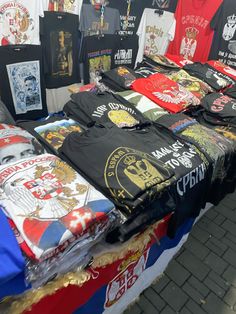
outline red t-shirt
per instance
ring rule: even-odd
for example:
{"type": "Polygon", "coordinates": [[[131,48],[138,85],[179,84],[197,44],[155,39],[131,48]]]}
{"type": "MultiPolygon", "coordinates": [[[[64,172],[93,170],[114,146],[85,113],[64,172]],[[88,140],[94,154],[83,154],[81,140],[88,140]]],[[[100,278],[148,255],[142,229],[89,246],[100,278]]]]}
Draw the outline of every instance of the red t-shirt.
{"type": "Polygon", "coordinates": [[[171,80],[164,75],[159,73],[151,75],[147,78],[142,78],[135,80],[131,86],[133,90],[140,93],[144,95],[160,106],[164,108],[173,113],[179,112],[185,109],[190,105],[196,105],[200,102],[193,94],[175,82],[171,80]]]}
{"type": "Polygon", "coordinates": [[[211,60],[207,61],[208,64],[220,72],[227,75],[235,80],[236,80],[236,70],[219,61],[214,60],[211,60]]]}
{"type": "Polygon", "coordinates": [[[174,55],[167,53],[165,56],[169,59],[174,62],[179,66],[182,67],[187,64],[191,64],[194,63],[190,60],[182,58],[184,57],[179,55],[174,55]]]}
{"type": "Polygon", "coordinates": [[[176,11],[175,15],[176,21],[176,31],[174,39],[170,44],[167,52],[171,54],[178,55],[182,55],[186,59],[193,60],[191,61],[205,62],[207,61],[210,50],[214,32],[210,27],[210,23],[217,10],[223,0],[179,0],[176,11]]]}

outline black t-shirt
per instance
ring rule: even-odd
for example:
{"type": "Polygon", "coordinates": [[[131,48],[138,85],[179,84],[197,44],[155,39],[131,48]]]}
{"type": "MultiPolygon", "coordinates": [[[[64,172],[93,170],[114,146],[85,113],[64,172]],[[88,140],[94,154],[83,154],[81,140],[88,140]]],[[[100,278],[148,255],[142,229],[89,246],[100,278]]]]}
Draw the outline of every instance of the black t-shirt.
{"type": "Polygon", "coordinates": [[[217,91],[219,91],[224,88],[230,85],[235,83],[233,79],[232,79],[228,76],[218,71],[209,65],[207,64],[203,64],[199,62],[194,62],[196,63],[186,65],[182,68],[185,70],[190,74],[197,77],[207,83],[213,88],[217,91]]]}
{"type": "Polygon", "coordinates": [[[74,166],[78,170],[89,179],[95,186],[116,203],[116,204],[128,217],[139,209],[146,210],[161,194],[155,192],[168,189],[170,193],[177,201],[176,209],[177,213],[173,221],[172,227],[172,232],[181,224],[186,217],[193,216],[197,216],[201,207],[205,205],[205,199],[206,185],[208,182],[208,162],[203,154],[194,147],[181,140],[176,138],[168,129],[155,126],[150,126],[143,129],[127,132],[114,126],[100,128],[95,126],[82,134],[72,133],[66,138],[61,149],[61,154],[69,160],[74,166]]]}
{"type": "Polygon", "coordinates": [[[179,1],[175,0],[146,0],[141,2],[143,2],[143,4],[144,8],[161,9],[167,11],[173,12],[173,14],[176,10],[177,2],[179,1]]]}
{"type": "Polygon", "coordinates": [[[113,94],[107,92],[101,93],[96,94],[91,92],[81,92],[76,94],[72,94],[71,97],[72,101],[68,102],[63,109],[67,116],[78,121],[82,124],[86,126],[90,126],[95,123],[102,124],[107,122],[111,122],[115,124],[121,128],[126,127],[130,128],[141,123],[144,123],[146,120],[140,112],[129,102],[119,95],[113,94]]]}
{"type": "Polygon", "coordinates": [[[102,73],[111,69],[114,65],[113,60],[115,52],[119,49],[119,40],[117,41],[116,35],[107,34],[100,36],[96,35],[90,36],[83,38],[82,48],[81,53],[81,61],[84,65],[83,69],[84,71],[84,84],[92,83],[96,82],[100,77],[102,73]]]}
{"type": "Polygon", "coordinates": [[[113,63],[111,68],[115,68],[116,67],[125,65],[126,66],[133,69],[135,65],[137,55],[138,51],[138,36],[136,35],[130,35],[124,36],[116,35],[116,36],[115,40],[119,42],[119,46],[118,46],[117,50],[114,51],[114,55],[112,60],[112,64],[113,63]]]}
{"type": "Polygon", "coordinates": [[[58,12],[44,12],[44,18],[40,18],[40,23],[41,41],[43,48],[46,68],[45,79],[47,88],[57,88],[75,83],[80,82],[79,69],[79,42],[80,34],[78,30],[78,16],[74,14],[58,12]]]}
{"type": "Polygon", "coordinates": [[[69,119],[65,117],[61,117],[55,116],[56,117],[51,117],[46,120],[42,121],[22,121],[18,123],[18,125],[32,134],[36,138],[46,147],[49,152],[54,154],[58,154],[58,150],[62,145],[66,137],[72,132],[81,132],[83,131],[80,125],[75,120],[69,119]]]}
{"type": "Polygon", "coordinates": [[[0,99],[0,123],[9,124],[14,125],[15,123],[15,122],[9,111],[3,102],[0,99]]]}
{"type": "Polygon", "coordinates": [[[42,51],[41,46],[35,45],[24,45],[16,46],[13,45],[9,46],[4,46],[0,47],[0,90],[1,98],[15,120],[26,119],[35,119],[49,115],[48,114],[46,103],[46,93],[43,72],[42,51]]]}
{"type": "Polygon", "coordinates": [[[208,114],[214,118],[221,121],[225,124],[236,126],[236,100],[220,93],[213,93],[206,96],[201,100],[201,104],[208,114]]]}
{"type": "Polygon", "coordinates": [[[102,74],[102,82],[105,78],[105,84],[109,87],[111,86],[112,89],[116,91],[120,91],[129,90],[131,85],[136,79],[142,77],[133,70],[128,67],[124,66],[121,66],[106,72],[102,74]],[[115,89],[116,87],[117,85],[117,89],[115,89]]]}
{"type": "Polygon", "coordinates": [[[232,98],[236,99],[236,84],[226,90],[224,91],[224,95],[225,94],[232,98]]]}
{"type": "Polygon", "coordinates": [[[235,178],[234,170],[236,166],[236,147],[235,143],[214,131],[200,124],[195,120],[183,114],[175,114],[173,115],[163,115],[158,121],[158,123],[170,129],[173,133],[177,134],[183,139],[190,142],[205,154],[212,167],[212,174],[211,183],[209,187],[209,191],[207,194],[207,200],[215,205],[219,203],[228,192],[232,189],[228,190],[228,181],[232,184],[232,178],[235,178]]]}
{"type": "Polygon", "coordinates": [[[226,64],[231,67],[236,68],[236,9],[235,0],[225,0],[221,5],[212,20],[210,26],[215,32],[213,41],[209,57],[209,59],[218,60],[226,64]]]}

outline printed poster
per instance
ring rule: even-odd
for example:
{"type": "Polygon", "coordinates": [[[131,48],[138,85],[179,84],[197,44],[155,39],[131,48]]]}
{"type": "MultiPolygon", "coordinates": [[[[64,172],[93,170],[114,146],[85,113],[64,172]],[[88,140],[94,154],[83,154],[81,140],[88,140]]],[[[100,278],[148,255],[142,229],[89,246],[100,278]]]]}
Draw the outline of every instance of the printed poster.
{"type": "Polygon", "coordinates": [[[42,100],[40,86],[40,66],[39,61],[27,61],[29,62],[24,62],[6,65],[12,96],[13,101],[16,114],[23,114],[29,111],[36,110],[42,110],[42,100]]]}

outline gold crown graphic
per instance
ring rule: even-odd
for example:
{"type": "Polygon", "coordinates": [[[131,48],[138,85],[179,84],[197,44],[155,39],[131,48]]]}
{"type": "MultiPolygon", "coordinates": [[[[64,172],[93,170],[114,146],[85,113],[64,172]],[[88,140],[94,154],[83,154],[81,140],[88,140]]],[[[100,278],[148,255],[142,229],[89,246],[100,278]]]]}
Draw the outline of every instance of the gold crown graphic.
{"type": "Polygon", "coordinates": [[[236,15],[234,14],[228,17],[227,18],[229,24],[235,24],[236,22],[236,15]]]}
{"type": "Polygon", "coordinates": [[[186,28],[186,32],[187,38],[190,34],[190,36],[195,38],[199,32],[196,28],[192,27],[188,27],[190,28],[186,28]]]}
{"type": "Polygon", "coordinates": [[[124,159],[124,164],[128,165],[129,166],[135,163],[136,163],[136,157],[134,156],[129,156],[124,159]]]}

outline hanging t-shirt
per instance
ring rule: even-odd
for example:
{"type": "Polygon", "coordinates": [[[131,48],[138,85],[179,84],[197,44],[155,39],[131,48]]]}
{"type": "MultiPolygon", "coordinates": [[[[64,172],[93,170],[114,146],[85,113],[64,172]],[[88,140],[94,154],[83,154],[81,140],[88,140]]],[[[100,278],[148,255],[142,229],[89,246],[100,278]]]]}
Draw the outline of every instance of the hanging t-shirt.
{"type": "Polygon", "coordinates": [[[218,71],[221,72],[226,75],[230,77],[236,81],[236,70],[230,67],[218,60],[210,60],[208,61],[207,62],[207,63],[218,71]]]}
{"type": "Polygon", "coordinates": [[[159,9],[172,12],[174,13],[176,9],[177,4],[177,0],[144,0],[146,1],[142,1],[145,8],[158,9],[159,9]]]}
{"type": "Polygon", "coordinates": [[[84,37],[81,51],[81,61],[84,65],[83,69],[84,71],[84,84],[92,83],[96,82],[101,78],[101,74],[111,69],[114,65],[113,61],[115,52],[119,49],[119,41],[116,41],[116,35],[112,35],[106,34],[108,35],[98,36],[96,35],[84,37]]]}
{"type": "Polygon", "coordinates": [[[197,105],[200,103],[199,99],[190,92],[184,88],[180,85],[166,77],[165,75],[159,73],[149,76],[148,78],[144,78],[138,79],[132,83],[132,88],[133,90],[142,94],[146,96],[163,108],[173,113],[179,112],[185,109],[191,105],[197,105]]]}
{"type": "Polygon", "coordinates": [[[210,59],[218,60],[236,69],[236,8],[234,0],[225,0],[220,7],[214,16],[211,22],[210,26],[215,32],[210,54],[210,59]]]}
{"type": "Polygon", "coordinates": [[[81,8],[82,6],[83,0],[69,0],[71,1],[65,0],[48,0],[48,11],[54,11],[67,12],[73,14],[80,15],[81,8]]]}
{"type": "Polygon", "coordinates": [[[114,34],[118,31],[120,30],[120,15],[118,10],[113,8],[107,7],[105,7],[104,14],[104,18],[103,25],[101,25],[101,12],[99,9],[98,11],[90,4],[84,4],[82,5],[80,22],[79,28],[81,32],[82,32],[84,36],[90,36],[96,34],[100,32],[103,34],[114,34]]]}
{"type": "Polygon", "coordinates": [[[57,88],[75,83],[80,82],[79,71],[79,42],[78,19],[76,15],[68,13],[52,12],[45,12],[44,18],[40,20],[41,26],[41,39],[46,67],[45,72],[46,88],[57,88]]]}
{"type": "Polygon", "coordinates": [[[0,179],[2,187],[1,202],[6,212],[10,215],[21,235],[37,259],[44,258],[55,252],[60,245],[65,244],[64,249],[74,240],[82,237],[83,241],[97,232],[101,226],[108,221],[108,214],[115,206],[69,166],[57,157],[49,154],[39,156],[25,159],[1,168],[0,173],[0,179]]]}
{"type": "Polygon", "coordinates": [[[15,123],[15,122],[9,111],[3,102],[0,99],[0,123],[2,123],[14,125],[15,123]]]}
{"type": "Polygon", "coordinates": [[[21,128],[11,125],[4,124],[0,124],[0,165],[4,165],[9,163],[14,162],[27,157],[36,156],[45,153],[43,146],[29,133],[21,128]]]}
{"type": "Polygon", "coordinates": [[[29,44],[40,45],[39,34],[39,16],[43,16],[46,9],[46,0],[35,1],[21,0],[0,0],[0,45],[29,44]]]}
{"type": "Polygon", "coordinates": [[[181,70],[175,73],[169,74],[168,77],[172,80],[176,82],[182,86],[193,94],[198,98],[200,99],[210,92],[213,92],[213,89],[206,83],[196,77],[190,75],[185,71],[181,69],[181,70]]]}
{"type": "Polygon", "coordinates": [[[2,100],[6,105],[15,120],[22,119],[38,119],[36,118],[47,116],[48,114],[46,103],[46,95],[44,78],[43,73],[43,66],[41,46],[31,45],[14,46],[8,45],[10,46],[0,47],[0,92],[2,100]]]}
{"type": "Polygon", "coordinates": [[[148,119],[152,121],[156,121],[161,116],[168,113],[168,112],[161,107],[160,107],[155,103],[145,96],[137,92],[131,91],[122,91],[124,92],[119,92],[118,94],[134,105],[136,108],[138,110],[148,119]]]}
{"type": "Polygon", "coordinates": [[[141,62],[143,58],[143,55],[164,55],[168,47],[170,41],[173,40],[175,32],[175,26],[176,22],[175,21],[174,14],[169,12],[163,11],[162,15],[155,13],[155,9],[145,9],[143,13],[142,17],[137,33],[139,37],[139,49],[137,58],[136,63],[141,62]]]}
{"type": "Polygon", "coordinates": [[[175,15],[176,21],[176,29],[175,38],[169,46],[168,53],[175,55],[182,55],[185,59],[189,59],[195,61],[199,61],[203,62],[207,61],[211,46],[213,36],[213,32],[210,27],[210,22],[212,18],[221,4],[222,0],[209,1],[201,0],[179,0],[178,3],[175,15]]]}
{"type": "Polygon", "coordinates": [[[17,124],[27,130],[45,146],[48,148],[49,152],[56,154],[58,153],[58,149],[62,146],[64,140],[70,133],[74,131],[78,132],[82,132],[81,126],[75,121],[71,119],[68,119],[64,117],[58,117],[54,116],[56,117],[51,117],[43,121],[24,121],[17,124]]]}
{"type": "Polygon", "coordinates": [[[236,126],[236,100],[220,93],[212,93],[203,98],[201,102],[201,106],[205,108],[207,112],[215,118],[222,121],[223,122],[231,125],[236,126]]]}
{"type": "Polygon", "coordinates": [[[189,64],[184,66],[183,69],[193,76],[195,76],[202,80],[208,84],[213,88],[218,91],[219,91],[228,86],[235,83],[235,81],[228,76],[218,71],[209,65],[196,62],[197,63],[189,64]]]}
{"type": "Polygon", "coordinates": [[[136,35],[128,36],[124,36],[118,35],[113,39],[119,42],[118,49],[114,52],[114,56],[112,62],[113,63],[112,68],[124,65],[127,66],[132,69],[134,68],[136,59],[137,58],[138,48],[138,36],[136,35]]]}
{"type": "Polygon", "coordinates": [[[67,115],[67,116],[76,120],[82,124],[86,126],[91,126],[95,123],[102,124],[109,122],[113,123],[120,128],[126,127],[131,128],[141,123],[144,123],[146,119],[143,116],[135,107],[126,100],[119,95],[113,94],[107,92],[101,93],[96,94],[91,92],[81,92],[76,94],[72,94],[71,97],[72,101],[68,102],[64,107],[63,110],[67,115]]]}

